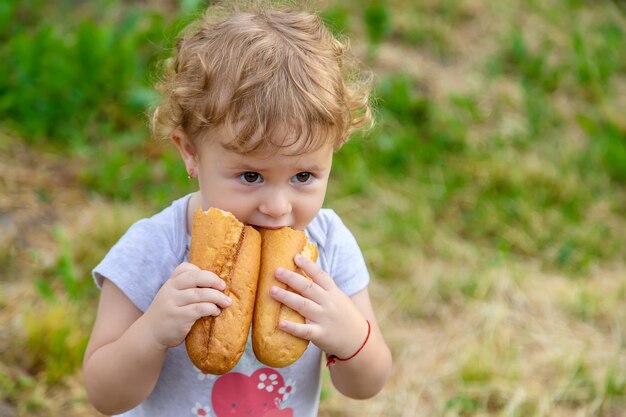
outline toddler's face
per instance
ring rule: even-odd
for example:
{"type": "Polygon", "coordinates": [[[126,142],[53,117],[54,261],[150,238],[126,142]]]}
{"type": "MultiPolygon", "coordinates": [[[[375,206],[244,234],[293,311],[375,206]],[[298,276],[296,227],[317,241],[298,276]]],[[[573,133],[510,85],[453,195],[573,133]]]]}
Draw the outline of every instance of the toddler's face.
{"type": "Polygon", "coordinates": [[[227,149],[218,141],[208,140],[199,143],[197,169],[203,208],[215,207],[232,212],[242,222],[256,226],[267,228],[276,228],[287,226],[302,230],[311,222],[323,204],[332,163],[333,149],[331,145],[325,146],[319,150],[295,156],[289,154],[290,147],[270,155],[241,154],[227,149]]]}

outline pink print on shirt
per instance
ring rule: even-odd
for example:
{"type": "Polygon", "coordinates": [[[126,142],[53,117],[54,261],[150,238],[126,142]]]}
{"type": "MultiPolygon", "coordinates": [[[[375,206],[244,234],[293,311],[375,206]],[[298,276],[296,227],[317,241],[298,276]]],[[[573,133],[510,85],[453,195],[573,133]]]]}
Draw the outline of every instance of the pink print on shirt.
{"type": "Polygon", "coordinates": [[[294,392],[293,383],[285,382],[281,374],[271,368],[261,368],[248,377],[242,373],[234,372],[228,373],[219,377],[214,384],[212,394],[212,406],[217,417],[234,417],[238,416],[251,417],[293,417],[293,408],[280,409],[281,404],[294,392]]]}

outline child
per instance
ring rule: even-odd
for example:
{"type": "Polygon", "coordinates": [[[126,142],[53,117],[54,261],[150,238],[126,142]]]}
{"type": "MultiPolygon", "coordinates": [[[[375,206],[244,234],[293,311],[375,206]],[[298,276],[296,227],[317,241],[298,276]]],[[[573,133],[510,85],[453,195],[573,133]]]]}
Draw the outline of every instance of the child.
{"type": "Polygon", "coordinates": [[[326,30],[318,17],[307,13],[275,10],[236,15],[216,24],[206,17],[180,38],[160,87],[164,98],[153,116],[154,128],[164,130],[179,150],[190,179],[198,182],[199,190],[173,202],[170,208],[134,224],[94,269],[94,278],[102,290],[97,316],[84,359],[84,378],[89,399],[100,412],[130,416],[282,416],[311,417],[317,414],[320,395],[320,364],[322,353],[327,354],[333,386],[350,398],[368,398],[379,392],[391,373],[391,355],[377,324],[368,295],[369,274],[356,240],[333,211],[322,208],[334,153],[347,139],[352,131],[371,122],[366,91],[344,80],[343,46],[326,30]],[[204,375],[191,364],[183,342],[192,324],[201,317],[221,314],[232,302],[223,292],[225,284],[218,276],[187,263],[192,216],[196,208],[217,207],[231,212],[242,222],[264,228],[290,227],[304,230],[320,250],[317,264],[297,256],[294,260],[314,282],[294,273],[276,270],[276,277],[296,292],[272,288],[271,296],[305,316],[305,324],[281,321],[281,330],[312,341],[304,355],[291,366],[273,370],[256,361],[249,342],[237,367],[223,376],[204,375]]]}

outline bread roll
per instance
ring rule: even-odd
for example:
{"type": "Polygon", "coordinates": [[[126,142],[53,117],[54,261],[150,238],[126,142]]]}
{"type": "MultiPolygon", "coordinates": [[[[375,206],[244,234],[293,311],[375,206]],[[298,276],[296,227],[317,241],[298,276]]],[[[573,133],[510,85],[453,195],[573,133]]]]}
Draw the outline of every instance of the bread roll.
{"type": "Polygon", "coordinates": [[[231,370],[238,362],[244,351],[252,319],[260,265],[260,256],[261,238],[259,232],[250,226],[245,226],[230,213],[212,208],[205,212],[201,208],[195,212],[193,221],[189,261],[200,268],[214,272],[226,282],[224,293],[232,299],[232,304],[227,308],[222,309],[220,315],[201,318],[195,322],[185,340],[188,355],[196,367],[205,373],[222,374],[231,370]]]}
{"type": "Polygon", "coordinates": [[[318,254],[317,247],[308,241],[304,232],[285,227],[277,230],[261,229],[262,246],[261,251],[261,265],[252,328],[252,344],[255,355],[260,362],[272,367],[283,367],[292,364],[303,354],[308,345],[308,341],[291,335],[279,329],[278,324],[281,319],[304,324],[304,318],[298,313],[272,298],[269,293],[270,289],[273,285],[283,288],[287,288],[285,284],[275,279],[275,271],[279,267],[294,271],[306,276],[294,263],[294,258],[296,254],[300,253],[316,262],[318,254]]]}

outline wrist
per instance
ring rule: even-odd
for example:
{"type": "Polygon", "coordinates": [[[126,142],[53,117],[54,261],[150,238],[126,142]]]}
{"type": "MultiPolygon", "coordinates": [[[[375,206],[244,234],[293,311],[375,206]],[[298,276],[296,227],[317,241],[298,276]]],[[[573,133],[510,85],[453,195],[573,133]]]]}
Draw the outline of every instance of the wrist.
{"type": "Polygon", "coordinates": [[[341,357],[336,355],[327,355],[327,361],[326,366],[332,366],[339,362],[346,362],[356,357],[365,347],[371,335],[371,325],[369,321],[365,320],[367,327],[367,331],[362,343],[359,346],[351,355],[341,357]]]}
{"type": "Polygon", "coordinates": [[[161,353],[165,353],[169,349],[168,345],[161,342],[160,339],[154,330],[154,327],[148,317],[144,314],[141,319],[137,320],[135,323],[139,328],[139,332],[143,335],[142,339],[146,342],[146,348],[152,351],[161,353]]]}

